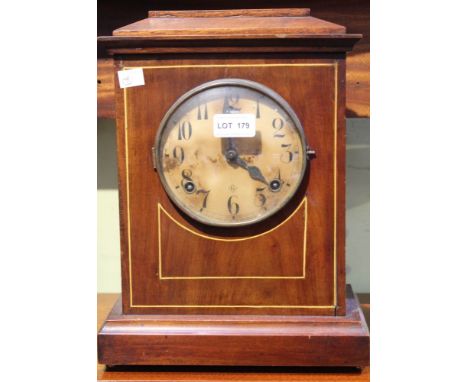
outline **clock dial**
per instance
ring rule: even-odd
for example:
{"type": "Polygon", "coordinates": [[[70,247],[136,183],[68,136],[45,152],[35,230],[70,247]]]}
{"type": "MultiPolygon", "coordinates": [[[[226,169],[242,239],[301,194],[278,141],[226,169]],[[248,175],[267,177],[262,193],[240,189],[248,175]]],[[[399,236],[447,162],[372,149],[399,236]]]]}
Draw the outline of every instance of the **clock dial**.
{"type": "MultiPolygon", "coordinates": [[[[235,226],[251,224],[267,218],[283,207],[297,191],[305,171],[306,161],[304,133],[298,119],[287,103],[273,91],[257,83],[243,80],[218,80],[203,85],[182,96],[167,113],[161,124],[156,141],[157,169],[167,192],[173,202],[191,217],[206,224],[218,226],[235,226]],[[254,137],[235,137],[228,134],[220,138],[214,136],[213,117],[218,114],[236,114],[241,117],[247,115],[255,122],[255,133],[254,137]]],[[[248,122],[243,128],[254,129],[248,122]]]]}

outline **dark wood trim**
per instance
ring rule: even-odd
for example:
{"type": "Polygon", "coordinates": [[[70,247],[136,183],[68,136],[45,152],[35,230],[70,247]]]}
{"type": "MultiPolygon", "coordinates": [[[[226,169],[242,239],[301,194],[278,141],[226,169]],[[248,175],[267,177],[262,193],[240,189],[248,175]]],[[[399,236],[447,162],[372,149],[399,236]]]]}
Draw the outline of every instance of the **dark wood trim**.
{"type": "Polygon", "coordinates": [[[129,37],[117,36],[104,36],[98,37],[98,43],[106,47],[110,54],[117,53],[133,53],[137,54],[158,53],[168,53],[187,52],[196,53],[205,52],[210,48],[215,48],[216,52],[244,53],[251,52],[292,52],[344,52],[351,51],[354,45],[358,42],[362,35],[358,34],[346,34],[344,35],[330,35],[290,36],[280,39],[269,36],[256,36],[253,38],[238,36],[234,38],[229,37],[216,39],[209,38],[201,35],[194,38],[187,39],[182,37],[168,40],[164,37],[141,37],[133,36],[129,37]]]}

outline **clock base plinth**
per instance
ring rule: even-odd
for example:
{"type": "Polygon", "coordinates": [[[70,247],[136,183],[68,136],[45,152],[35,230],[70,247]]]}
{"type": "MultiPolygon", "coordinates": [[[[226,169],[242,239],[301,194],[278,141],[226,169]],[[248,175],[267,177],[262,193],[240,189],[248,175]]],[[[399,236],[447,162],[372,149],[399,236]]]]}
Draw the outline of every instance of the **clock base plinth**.
{"type": "Polygon", "coordinates": [[[109,365],[196,365],[263,366],[354,366],[361,367],[369,365],[369,334],[365,320],[356,297],[348,284],[346,303],[347,312],[345,316],[275,316],[193,315],[122,315],[121,310],[121,303],[119,299],[98,334],[98,353],[99,363],[109,365]]]}

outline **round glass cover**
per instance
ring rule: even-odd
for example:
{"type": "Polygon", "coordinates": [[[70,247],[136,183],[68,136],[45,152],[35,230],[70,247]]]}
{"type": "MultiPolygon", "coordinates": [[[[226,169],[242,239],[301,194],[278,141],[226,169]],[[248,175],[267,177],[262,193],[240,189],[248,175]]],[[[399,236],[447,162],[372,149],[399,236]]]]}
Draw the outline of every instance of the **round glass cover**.
{"type": "Polygon", "coordinates": [[[170,109],[162,121],[156,137],[156,166],[164,187],[172,201],[192,218],[205,224],[216,226],[238,226],[252,224],[268,218],[283,207],[297,191],[304,175],[306,164],[306,146],[303,130],[298,118],[285,100],[272,90],[255,82],[238,79],[224,79],[206,83],[184,94],[170,109]]]}

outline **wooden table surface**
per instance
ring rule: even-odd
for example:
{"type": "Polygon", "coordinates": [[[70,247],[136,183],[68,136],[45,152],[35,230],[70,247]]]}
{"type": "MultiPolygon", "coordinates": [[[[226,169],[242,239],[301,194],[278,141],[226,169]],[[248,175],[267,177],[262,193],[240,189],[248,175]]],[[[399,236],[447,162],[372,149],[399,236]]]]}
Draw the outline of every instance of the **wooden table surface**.
{"type": "MultiPolygon", "coordinates": [[[[319,381],[334,381],[338,382],[353,381],[370,381],[369,367],[361,370],[352,368],[295,368],[239,367],[233,368],[227,367],[121,367],[107,368],[99,363],[97,369],[97,379],[105,381],[228,381],[304,381],[312,382],[319,381]]],[[[98,294],[97,300],[98,304],[97,308],[98,314],[97,327],[100,328],[119,295],[115,294],[98,294]]],[[[369,294],[360,294],[359,297],[364,314],[369,324],[369,294]]]]}

